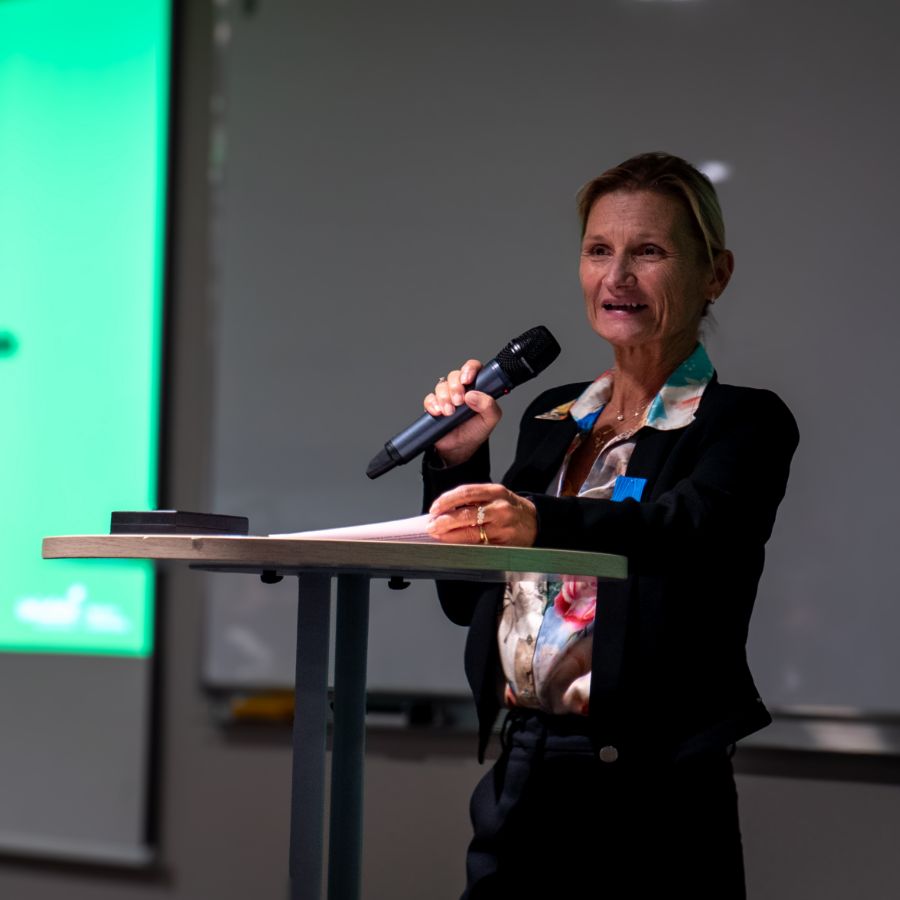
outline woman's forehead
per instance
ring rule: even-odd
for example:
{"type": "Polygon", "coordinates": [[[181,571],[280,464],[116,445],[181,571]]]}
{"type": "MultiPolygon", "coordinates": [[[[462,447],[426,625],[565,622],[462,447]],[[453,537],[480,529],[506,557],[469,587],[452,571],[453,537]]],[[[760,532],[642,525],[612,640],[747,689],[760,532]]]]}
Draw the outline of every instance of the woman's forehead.
{"type": "Polygon", "coordinates": [[[673,235],[680,233],[690,234],[690,226],[686,210],[677,198],[657,192],[644,190],[630,191],[621,189],[599,196],[592,206],[586,224],[585,237],[623,232],[634,238],[658,236],[662,234],[673,235]]]}

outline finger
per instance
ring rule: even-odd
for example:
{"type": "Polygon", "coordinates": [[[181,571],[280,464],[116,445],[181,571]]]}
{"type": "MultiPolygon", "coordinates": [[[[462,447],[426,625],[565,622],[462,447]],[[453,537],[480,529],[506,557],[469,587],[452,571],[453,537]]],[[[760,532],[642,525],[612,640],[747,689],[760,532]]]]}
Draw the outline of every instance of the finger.
{"type": "MultiPolygon", "coordinates": [[[[476,504],[482,499],[491,499],[480,492],[474,492],[470,489],[477,486],[467,485],[450,490],[439,496],[431,505],[429,513],[434,517],[455,513],[459,508],[473,505],[467,502],[466,498],[472,498],[476,504]]],[[[482,489],[488,485],[482,485],[482,489]]]]}
{"type": "Polygon", "coordinates": [[[434,535],[445,534],[455,530],[464,530],[474,525],[477,512],[476,508],[463,506],[451,509],[445,512],[432,516],[427,526],[429,532],[434,535]]]}
{"type": "Polygon", "coordinates": [[[461,381],[464,386],[473,383],[478,373],[483,366],[479,360],[475,359],[470,359],[465,362],[461,368],[461,381]]]}
{"type": "Polygon", "coordinates": [[[427,525],[426,530],[432,537],[443,540],[449,535],[454,532],[462,531],[469,526],[458,522],[452,515],[447,514],[439,516],[433,517],[427,525]]]}
{"type": "Polygon", "coordinates": [[[439,381],[431,394],[427,395],[423,402],[426,411],[433,415],[451,415],[457,407],[465,403],[465,386],[473,382],[482,367],[481,362],[475,358],[466,361],[460,369],[449,372],[447,376],[439,381]]]}
{"type": "Polygon", "coordinates": [[[435,500],[429,511],[435,517],[457,509],[460,507],[484,505],[494,500],[501,499],[509,496],[510,492],[501,484],[471,484],[458,487],[444,493],[435,500]]]}
{"type": "Polygon", "coordinates": [[[467,527],[455,529],[451,531],[433,535],[439,540],[445,543],[458,544],[480,544],[480,530],[475,526],[467,526],[467,527]]]}
{"type": "Polygon", "coordinates": [[[455,407],[462,405],[464,399],[465,389],[461,381],[461,370],[454,370],[448,374],[447,381],[447,385],[449,389],[450,398],[455,407]]]}
{"type": "Polygon", "coordinates": [[[435,395],[440,406],[440,412],[444,415],[450,415],[455,411],[455,406],[451,396],[451,381],[455,379],[458,384],[459,371],[455,370],[447,374],[446,379],[438,383],[434,390],[435,395]]]}
{"type": "Polygon", "coordinates": [[[442,414],[441,405],[434,393],[430,393],[424,398],[423,403],[426,412],[430,413],[431,415],[438,416],[442,414]]]}
{"type": "Polygon", "coordinates": [[[480,540],[480,526],[484,525],[490,520],[489,504],[480,504],[478,505],[453,507],[445,512],[432,516],[427,527],[430,533],[436,536],[446,534],[452,531],[464,531],[475,527],[480,540]]]}
{"type": "Polygon", "coordinates": [[[502,411],[495,399],[488,394],[478,391],[473,390],[466,393],[464,398],[467,405],[475,412],[482,417],[486,426],[492,429],[500,420],[502,416],[502,411]]]}

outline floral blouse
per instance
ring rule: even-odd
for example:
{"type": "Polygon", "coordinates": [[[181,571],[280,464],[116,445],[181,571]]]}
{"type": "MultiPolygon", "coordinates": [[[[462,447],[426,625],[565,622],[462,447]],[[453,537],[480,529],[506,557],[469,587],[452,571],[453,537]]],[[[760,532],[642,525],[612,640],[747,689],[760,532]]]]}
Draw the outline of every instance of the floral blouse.
{"type": "MultiPolygon", "coordinates": [[[[507,583],[498,630],[499,649],[505,679],[504,696],[505,705],[529,707],[556,714],[587,714],[590,694],[592,637],[597,601],[598,582],[594,577],[529,573],[507,583]]],[[[616,501],[630,496],[640,500],[639,489],[624,476],[635,444],[635,433],[645,426],[665,431],[689,426],[714,369],[703,346],[699,343],[691,355],[672,373],[633,430],[618,436],[599,453],[577,496],[616,501]]],[[[612,393],[614,373],[611,369],[599,377],[576,399],[537,417],[559,421],[571,415],[579,431],[547,493],[559,497],[572,453],[586,439],[612,393]]]]}

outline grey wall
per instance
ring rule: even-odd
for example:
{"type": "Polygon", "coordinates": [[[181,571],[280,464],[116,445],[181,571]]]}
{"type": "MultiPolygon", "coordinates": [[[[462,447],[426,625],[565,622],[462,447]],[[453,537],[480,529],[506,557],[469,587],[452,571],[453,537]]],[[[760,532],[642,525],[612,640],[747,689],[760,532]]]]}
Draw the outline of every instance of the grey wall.
{"type": "Polygon", "coordinates": [[[48,854],[58,857],[138,865],[147,861],[147,792],[151,737],[151,665],[147,659],[2,653],[0,657],[0,704],[6,724],[0,739],[0,852],[48,854]]]}
{"type": "MultiPolygon", "coordinates": [[[[725,0],[534,3],[268,2],[235,8],[222,58],[223,129],[228,141],[213,216],[215,339],[213,498],[220,509],[249,515],[253,529],[265,533],[345,524],[417,513],[419,486],[414,463],[371,484],[362,473],[381,443],[412,418],[436,376],[470,355],[490,356],[511,336],[543,321],[565,348],[541,385],[593,377],[610,362],[609,350],[586,328],[576,274],[578,238],[572,199],[581,182],[634,152],[662,147],[696,161],[723,160],[733,171],[719,189],[738,266],[707,341],[723,381],[773,387],[795,411],[803,437],[771,547],[752,630],[751,657],[763,696],[775,707],[817,705],[900,712],[900,658],[893,646],[900,624],[893,568],[896,535],[892,499],[900,498],[894,389],[900,370],[893,344],[898,321],[891,241],[896,239],[900,184],[891,174],[900,148],[894,44],[900,13],[879,1],[725,0]]],[[[400,595],[375,591],[370,685],[384,690],[465,691],[458,660],[460,636],[442,620],[425,586],[400,595]]],[[[287,599],[233,579],[215,588],[208,673],[214,682],[289,680],[293,666],[277,637],[289,632],[287,599]]],[[[493,447],[498,474],[510,456],[519,413],[537,388],[530,385],[511,395],[493,447]]]]}
{"type": "MultiPolygon", "coordinates": [[[[214,723],[208,701],[200,686],[204,604],[214,580],[178,567],[167,573],[162,670],[161,772],[159,782],[161,854],[158,873],[145,876],[0,860],[0,897],[22,900],[234,900],[285,897],[289,761],[287,733],[230,735],[214,723]]],[[[779,777],[757,771],[739,778],[752,900],[794,900],[798,897],[838,900],[849,895],[878,898],[895,896],[900,877],[894,845],[900,829],[900,772],[896,765],[858,763],[855,777],[789,761],[779,766],[779,777]],[[885,783],[863,783],[855,778],[869,770],[885,783]]],[[[210,11],[201,3],[187,5],[184,45],[175,267],[176,311],[169,500],[187,508],[209,508],[212,498],[210,472],[215,463],[214,424],[209,414],[216,394],[216,311],[208,281],[207,113],[208,109],[210,11]]],[[[461,883],[468,792],[483,770],[473,762],[471,737],[377,733],[370,736],[367,776],[365,896],[369,900],[412,900],[453,897],[461,883]]],[[[602,48],[602,30],[595,14],[584,19],[596,32],[602,48]]],[[[570,264],[567,247],[560,255],[560,279],[570,264]]],[[[392,398],[399,410],[414,397],[392,398]]],[[[284,525],[304,524],[291,517],[284,525]]],[[[368,444],[359,453],[367,460],[368,444]]]]}

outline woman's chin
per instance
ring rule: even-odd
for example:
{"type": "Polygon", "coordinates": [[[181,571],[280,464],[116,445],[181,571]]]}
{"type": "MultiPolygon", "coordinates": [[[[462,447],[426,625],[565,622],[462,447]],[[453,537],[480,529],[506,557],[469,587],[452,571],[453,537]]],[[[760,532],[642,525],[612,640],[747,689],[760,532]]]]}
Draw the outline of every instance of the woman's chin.
{"type": "Polygon", "coordinates": [[[639,321],[636,316],[633,320],[620,318],[616,319],[605,318],[598,321],[595,317],[591,322],[594,331],[603,339],[614,346],[632,346],[647,343],[652,339],[652,330],[646,321],[639,321]]]}
{"type": "Polygon", "coordinates": [[[598,303],[590,305],[588,309],[588,318],[593,329],[598,335],[611,343],[623,341],[631,342],[649,339],[655,329],[655,319],[649,306],[643,305],[633,308],[609,308],[598,303]]]}

